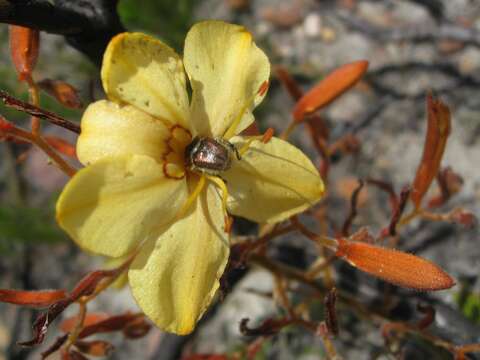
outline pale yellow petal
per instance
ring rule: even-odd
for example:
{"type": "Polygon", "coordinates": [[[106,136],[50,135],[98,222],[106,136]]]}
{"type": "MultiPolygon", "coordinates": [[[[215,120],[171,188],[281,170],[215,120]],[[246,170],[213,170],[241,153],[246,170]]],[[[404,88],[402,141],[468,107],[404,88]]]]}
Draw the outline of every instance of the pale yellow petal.
{"type": "MultiPolygon", "coordinates": [[[[256,139],[240,160],[234,160],[232,167],[221,176],[226,180],[229,192],[228,209],[230,213],[261,223],[275,223],[286,219],[293,215],[303,211],[313,205],[320,200],[324,191],[324,185],[316,168],[303,152],[289,143],[274,137],[266,145],[256,139]]],[[[238,136],[232,139],[236,147],[241,148],[247,138],[238,136]]]]}
{"type": "Polygon", "coordinates": [[[90,164],[106,156],[111,156],[132,154],[147,155],[159,161],[166,150],[165,145],[166,138],[170,135],[168,129],[161,121],[130,105],[120,105],[106,100],[102,100],[89,105],[82,118],[80,135],[77,142],[77,156],[84,165],[90,164]]]}
{"type": "Polygon", "coordinates": [[[123,33],[114,37],[110,42],[104,55],[101,73],[102,80],[105,91],[110,99],[130,104],[156,117],[166,120],[172,124],[188,125],[189,104],[186,88],[186,81],[182,61],[175,51],[157,39],[141,33],[123,33]]]}
{"type": "Polygon", "coordinates": [[[161,165],[150,157],[139,155],[125,155],[114,157],[106,157],[80,170],[69,182],[64,189],[57,203],[57,221],[81,248],[90,252],[111,257],[120,257],[131,251],[148,236],[155,233],[164,224],[170,222],[185,200],[187,193],[186,181],[165,178],[161,165]]]}
{"type": "Polygon", "coordinates": [[[195,325],[210,303],[219,285],[219,281],[227,262],[229,252],[228,235],[224,231],[224,216],[221,205],[221,201],[213,185],[208,185],[207,190],[202,193],[189,213],[183,218],[172,225],[155,241],[149,242],[135,260],[129,271],[129,281],[134,297],[142,310],[157,326],[166,331],[178,334],[188,334],[194,329],[195,325]]]}
{"type": "Polygon", "coordinates": [[[234,133],[238,133],[249,125],[254,120],[251,111],[263,98],[258,92],[262,84],[269,79],[270,65],[267,57],[254,43],[251,35],[244,27],[225,23],[220,21],[206,21],[194,25],[188,34],[185,41],[184,58],[185,68],[189,77],[193,91],[191,120],[198,135],[209,136],[223,136],[236,117],[240,115],[243,107],[247,106],[246,112],[240,124],[234,133]]]}

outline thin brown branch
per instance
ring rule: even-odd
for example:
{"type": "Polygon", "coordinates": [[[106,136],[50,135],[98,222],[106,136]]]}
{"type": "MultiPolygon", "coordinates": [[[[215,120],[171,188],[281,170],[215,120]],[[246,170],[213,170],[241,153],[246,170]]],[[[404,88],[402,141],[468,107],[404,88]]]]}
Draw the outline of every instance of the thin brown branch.
{"type": "Polygon", "coordinates": [[[44,119],[55,125],[62,127],[78,134],[80,134],[81,130],[80,126],[77,124],[67,120],[61,117],[56,114],[15,98],[11,96],[4,91],[0,90],[0,98],[6,106],[13,108],[20,111],[25,112],[32,116],[44,119]]]}
{"type": "Polygon", "coordinates": [[[353,222],[353,221],[357,215],[358,211],[357,212],[358,206],[358,199],[360,192],[362,189],[364,185],[364,181],[363,180],[359,180],[359,184],[357,188],[353,191],[351,198],[350,207],[350,212],[343,225],[342,230],[342,235],[344,236],[348,236],[350,232],[351,226],[353,222]]]}

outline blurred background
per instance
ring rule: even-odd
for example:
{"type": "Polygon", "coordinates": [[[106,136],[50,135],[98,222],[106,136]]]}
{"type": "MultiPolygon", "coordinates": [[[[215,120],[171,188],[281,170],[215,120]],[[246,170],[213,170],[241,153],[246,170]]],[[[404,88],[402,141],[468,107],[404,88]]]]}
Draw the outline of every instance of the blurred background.
{"type": "MultiPolygon", "coordinates": [[[[358,85],[322,113],[328,123],[333,141],[350,132],[358,139],[358,148],[349,156],[333,156],[329,187],[333,195],[329,208],[331,220],[340,224],[348,209],[350,196],[358,178],[374,177],[392,183],[397,191],[412,180],[422,152],[426,124],[425,95],[430,90],[450,106],[453,116],[452,132],[443,162],[464,178],[463,189],[444,210],[462,206],[480,216],[480,2],[476,0],[406,0],[402,1],[330,0],[119,0],[118,12],[125,29],[153,34],[181,52],[186,32],[194,22],[203,19],[220,19],[245,25],[254,35],[255,42],[267,53],[272,64],[284,66],[304,88],[308,89],[334,68],[351,61],[364,59],[370,61],[369,72],[358,85]]],[[[80,252],[54,223],[54,203],[66,179],[37,149],[0,142],[0,288],[40,289],[45,288],[70,288],[87,272],[102,266],[102,260],[80,252]]],[[[449,290],[427,295],[394,288],[389,291],[395,299],[389,313],[391,319],[411,319],[418,299],[434,305],[438,315],[431,331],[456,344],[480,342],[480,252],[478,228],[468,229],[454,224],[415,222],[402,233],[398,247],[434,261],[456,279],[457,286],[449,290]]],[[[279,309],[266,294],[272,291],[272,276],[264,270],[252,268],[245,273],[225,300],[214,308],[192,336],[180,338],[153,330],[143,339],[126,342],[119,337],[111,340],[117,347],[111,359],[175,359],[185,350],[203,353],[233,352],[250,341],[240,335],[238,324],[245,316],[256,322],[278,313],[279,309]]],[[[340,334],[334,341],[338,352],[344,359],[450,359],[449,353],[419,339],[406,339],[397,350],[385,346],[379,327],[340,307],[340,334]]],[[[50,79],[64,80],[78,89],[84,105],[103,97],[98,68],[82,54],[68,45],[64,37],[42,32],[39,62],[34,73],[35,80],[50,79]]],[[[38,359],[38,350],[20,349],[14,342],[29,339],[33,312],[0,303],[0,359],[38,359]]],[[[287,328],[264,345],[257,359],[322,359],[326,356],[320,339],[298,328],[287,328]]],[[[260,129],[274,128],[278,134],[289,124],[294,103],[273,74],[269,94],[255,114],[260,129]]],[[[336,286],[357,295],[360,302],[375,306],[384,294],[385,284],[340,263],[336,267],[336,286]]],[[[0,88],[21,99],[28,99],[27,86],[18,82],[9,54],[7,24],[0,26],[0,88]]],[[[355,226],[367,225],[377,230],[388,221],[387,197],[376,189],[368,187],[355,226]]],[[[273,250],[283,262],[301,268],[311,260],[310,242],[291,234],[280,239],[273,250]]],[[[105,292],[91,310],[118,312],[137,309],[127,289],[105,292]]],[[[67,109],[43,93],[40,106],[78,122],[84,109],[67,109]]],[[[290,139],[318,162],[314,148],[300,126],[290,139]]],[[[28,116],[0,105],[0,114],[18,124],[28,124],[28,116]]],[[[69,132],[46,125],[43,132],[75,140],[69,132]]],[[[311,309],[321,318],[323,310],[321,298],[311,309]]],[[[251,233],[253,224],[244,224],[236,230],[243,234],[251,233]]]]}

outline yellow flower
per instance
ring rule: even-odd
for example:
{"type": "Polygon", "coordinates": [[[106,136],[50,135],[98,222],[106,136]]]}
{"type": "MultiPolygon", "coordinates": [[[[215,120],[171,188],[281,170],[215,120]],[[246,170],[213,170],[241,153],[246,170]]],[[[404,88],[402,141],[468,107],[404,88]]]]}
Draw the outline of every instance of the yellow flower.
{"type": "Polygon", "coordinates": [[[304,210],[319,200],[323,192],[323,184],[314,165],[300,150],[275,137],[265,144],[257,137],[235,136],[253,122],[252,110],[264,97],[270,70],[268,58],[253,42],[250,33],[243,27],[218,21],[207,21],[195,25],[186,36],[183,60],[169,47],[160,41],[141,33],[124,33],[117,36],[108,45],[101,70],[102,82],[109,99],[90,104],[81,120],[82,131],[77,144],[78,157],[85,166],[67,184],[57,203],[57,220],[81,248],[89,252],[115,258],[126,256],[140,247],[139,253],[128,270],[128,280],[134,297],[145,314],[164,330],[180,334],[190,333],[214,296],[229,256],[229,235],[225,228],[226,212],[263,223],[278,222],[304,210]],[[224,170],[211,171],[206,168],[213,158],[213,165],[222,165],[224,170]],[[185,71],[193,93],[189,102],[185,71]],[[211,153],[215,150],[228,154],[227,158],[211,153]],[[207,165],[196,160],[207,160],[207,165]],[[206,141],[199,145],[198,138],[206,141]]]}

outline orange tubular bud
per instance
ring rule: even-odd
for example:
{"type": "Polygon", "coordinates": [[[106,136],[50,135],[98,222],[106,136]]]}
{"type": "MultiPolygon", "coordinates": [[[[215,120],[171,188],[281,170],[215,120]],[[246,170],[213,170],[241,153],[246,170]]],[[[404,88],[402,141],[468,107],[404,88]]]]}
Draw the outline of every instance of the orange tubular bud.
{"type": "Polygon", "coordinates": [[[344,65],[334,71],[328,75],[319,83],[304,95],[300,99],[296,104],[293,111],[293,116],[296,122],[302,121],[306,115],[322,108],[329,104],[353,86],[361,77],[366,71],[368,67],[368,61],[363,60],[344,65]]]}
{"type": "Polygon", "coordinates": [[[361,242],[354,242],[339,238],[336,256],[341,257],[355,267],[363,271],[396,285],[422,291],[430,291],[446,289],[450,288],[455,285],[454,281],[449,275],[436,265],[429,261],[419,257],[392,249],[388,249],[361,242]]]}
{"type": "Polygon", "coordinates": [[[54,290],[32,291],[16,290],[4,289],[0,289],[0,302],[4,302],[23,306],[36,307],[40,308],[49,306],[56,302],[57,302],[66,298],[66,290],[54,290]]]}
{"type": "Polygon", "coordinates": [[[25,27],[13,25],[9,26],[10,43],[11,57],[19,76],[19,80],[30,82],[31,78],[31,75],[37,61],[39,50],[39,31],[25,27]]]}
{"type": "Polygon", "coordinates": [[[448,137],[451,131],[451,118],[448,106],[439,100],[435,99],[429,94],[427,100],[428,122],[423,154],[412,186],[411,199],[417,209],[419,208],[423,197],[428,190],[433,180],[438,173],[448,137]]]}
{"type": "Polygon", "coordinates": [[[298,100],[303,96],[303,92],[299,85],[297,83],[285,68],[281,66],[276,66],[275,68],[275,72],[278,78],[282,84],[294,100],[298,100]]]}
{"type": "Polygon", "coordinates": [[[262,140],[263,143],[265,144],[269,142],[274,135],[274,129],[272,128],[268,128],[263,135],[262,140]]]}

